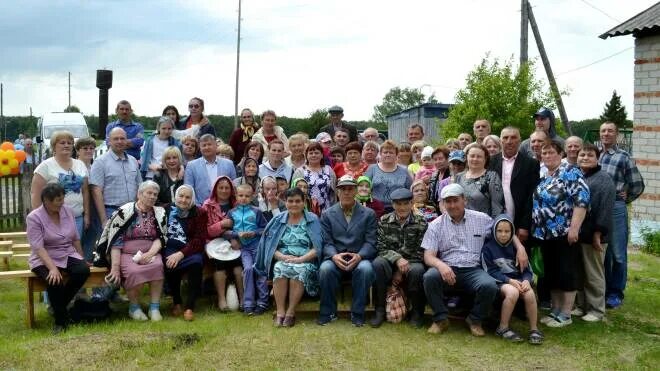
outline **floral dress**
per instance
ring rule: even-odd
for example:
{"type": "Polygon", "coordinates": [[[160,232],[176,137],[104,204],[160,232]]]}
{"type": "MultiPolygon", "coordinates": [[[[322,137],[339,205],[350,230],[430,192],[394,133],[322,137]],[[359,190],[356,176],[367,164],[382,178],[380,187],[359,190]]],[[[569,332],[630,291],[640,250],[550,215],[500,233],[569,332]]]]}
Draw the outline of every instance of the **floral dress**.
{"type": "Polygon", "coordinates": [[[333,186],[333,182],[332,169],[326,165],[318,172],[310,170],[308,167],[304,167],[303,176],[309,187],[309,197],[318,201],[319,209],[322,212],[334,204],[335,196],[335,192],[333,186]]]}
{"type": "MultiPolygon", "coordinates": [[[[319,286],[317,266],[313,262],[297,263],[289,263],[281,261],[277,261],[274,266],[273,271],[273,279],[282,278],[286,278],[296,280],[302,282],[308,295],[313,296],[318,295],[319,286]]],[[[283,254],[300,257],[308,253],[313,248],[309,237],[307,233],[306,225],[304,219],[300,223],[293,225],[287,225],[278,246],[278,251],[283,254]]]]}

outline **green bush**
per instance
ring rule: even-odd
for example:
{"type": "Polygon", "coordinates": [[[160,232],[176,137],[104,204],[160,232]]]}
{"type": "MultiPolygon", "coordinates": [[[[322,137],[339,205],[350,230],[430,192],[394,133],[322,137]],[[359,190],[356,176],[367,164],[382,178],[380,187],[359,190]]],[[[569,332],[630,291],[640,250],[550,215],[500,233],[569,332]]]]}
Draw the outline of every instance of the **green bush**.
{"type": "Polygon", "coordinates": [[[642,251],[649,254],[660,256],[660,230],[652,230],[649,228],[643,228],[641,232],[644,242],[641,248],[642,251]]]}

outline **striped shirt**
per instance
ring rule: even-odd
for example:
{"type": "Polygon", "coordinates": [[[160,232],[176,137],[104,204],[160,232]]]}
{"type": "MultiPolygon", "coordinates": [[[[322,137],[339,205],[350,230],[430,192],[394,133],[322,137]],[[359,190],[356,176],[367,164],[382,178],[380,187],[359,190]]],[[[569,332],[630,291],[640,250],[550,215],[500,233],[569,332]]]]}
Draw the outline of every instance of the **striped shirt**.
{"type": "Polygon", "coordinates": [[[492,225],[493,219],[486,214],[472,210],[466,209],[463,218],[459,221],[452,220],[448,213],[442,215],[429,224],[421,245],[423,249],[436,252],[438,258],[451,267],[478,267],[481,263],[481,251],[486,238],[491,234],[490,230],[492,225]]]}
{"type": "Polygon", "coordinates": [[[611,176],[615,184],[617,195],[615,199],[629,203],[636,199],[643,193],[645,186],[644,181],[634,161],[626,151],[614,147],[607,150],[601,149],[601,155],[599,161],[601,168],[611,176]],[[624,201],[619,195],[619,193],[626,191],[626,198],[624,201]]]}

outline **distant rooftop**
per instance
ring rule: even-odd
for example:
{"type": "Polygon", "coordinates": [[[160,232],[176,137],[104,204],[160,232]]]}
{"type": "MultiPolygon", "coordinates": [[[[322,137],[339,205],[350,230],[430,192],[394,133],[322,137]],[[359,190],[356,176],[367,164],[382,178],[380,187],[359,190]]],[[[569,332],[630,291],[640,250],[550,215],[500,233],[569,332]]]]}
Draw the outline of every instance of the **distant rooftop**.
{"type": "Polygon", "coordinates": [[[657,3],[617,26],[599,36],[600,38],[605,39],[609,37],[614,37],[632,34],[636,37],[639,35],[660,34],[660,2],[657,3]]]}

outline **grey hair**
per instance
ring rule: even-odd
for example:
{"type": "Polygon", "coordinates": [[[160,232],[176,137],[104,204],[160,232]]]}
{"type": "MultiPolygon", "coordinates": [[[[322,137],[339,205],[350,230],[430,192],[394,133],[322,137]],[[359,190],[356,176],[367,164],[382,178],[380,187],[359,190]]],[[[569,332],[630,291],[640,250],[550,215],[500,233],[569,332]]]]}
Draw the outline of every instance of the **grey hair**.
{"type": "Polygon", "coordinates": [[[199,139],[200,144],[202,142],[211,141],[215,142],[216,141],[216,137],[211,134],[203,134],[199,139]]]}
{"type": "Polygon", "coordinates": [[[140,184],[137,191],[138,195],[142,194],[147,188],[151,188],[155,189],[157,193],[161,190],[160,189],[159,185],[155,182],[151,180],[146,180],[140,184]]]}

